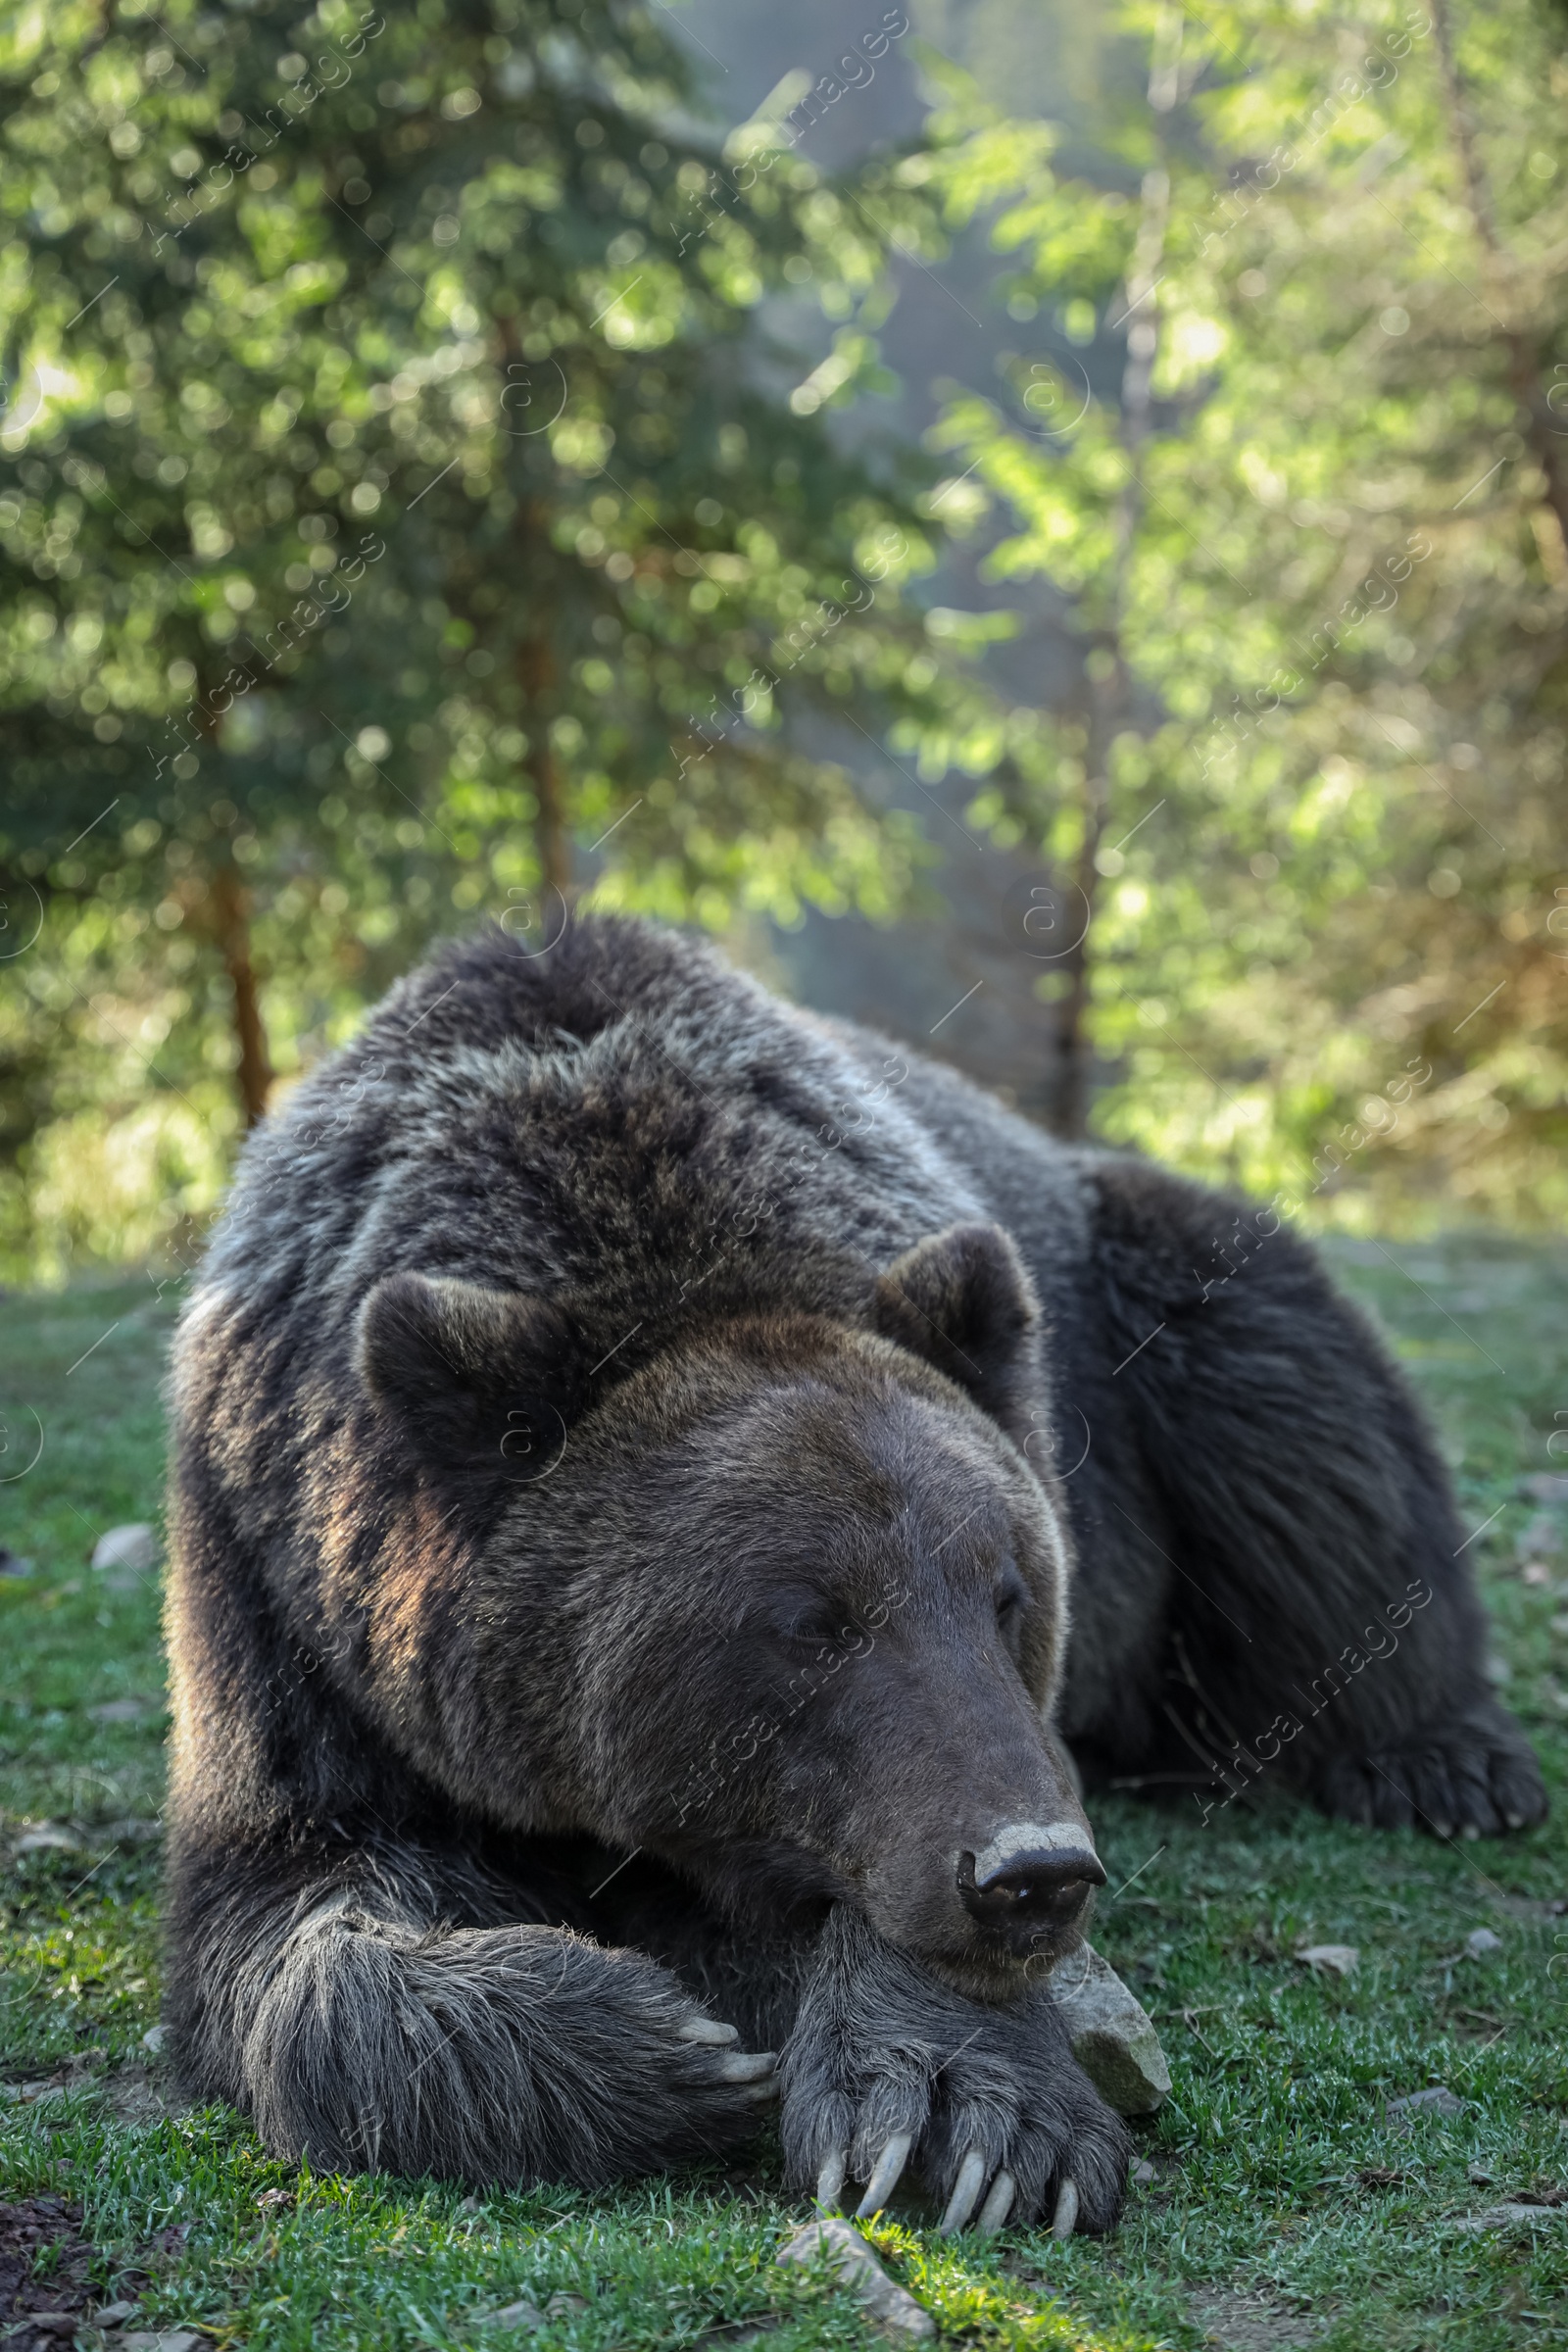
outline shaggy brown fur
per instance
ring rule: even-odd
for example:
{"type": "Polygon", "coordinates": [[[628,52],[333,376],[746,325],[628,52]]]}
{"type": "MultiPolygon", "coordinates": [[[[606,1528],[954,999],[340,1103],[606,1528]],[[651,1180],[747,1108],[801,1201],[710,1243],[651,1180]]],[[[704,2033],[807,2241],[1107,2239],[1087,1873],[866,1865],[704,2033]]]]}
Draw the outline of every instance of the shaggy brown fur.
{"type": "Polygon", "coordinates": [[[1439,1461],[1395,1370],[1298,1241],[1269,1230],[1229,1287],[1194,1285],[1224,1203],[1139,1163],[1061,1149],[949,1074],[786,1007],[690,943],[633,923],[585,918],[535,958],[495,931],[437,956],[252,1141],[177,1346],[172,1627],[176,1700],[169,2011],[187,2086],[244,2106],[271,2146],[325,2164],[591,2184],[737,2142],[773,2090],[772,2062],[734,2038],[782,2049],[783,2136],[794,2179],[865,2174],[904,2133],[938,2195],[993,2182],[986,2213],[1034,2218],[1072,2177],[1090,2229],[1116,2218],[1126,2136],[1072,2062],[1037,1972],[1077,1939],[1100,1866],[1052,1722],[1100,1769],[1146,1776],[1250,1769],[1269,1739],[1281,1772],[1353,1817],[1494,1829],[1542,1813],[1534,1759],[1479,1682],[1480,1623],[1439,1461]]]}

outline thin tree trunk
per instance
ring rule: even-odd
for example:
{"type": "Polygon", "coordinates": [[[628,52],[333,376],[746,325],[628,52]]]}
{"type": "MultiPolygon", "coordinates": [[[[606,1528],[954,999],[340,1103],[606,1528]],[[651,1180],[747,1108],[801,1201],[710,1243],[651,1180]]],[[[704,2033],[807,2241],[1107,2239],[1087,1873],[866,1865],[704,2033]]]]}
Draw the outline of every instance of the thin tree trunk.
{"type": "MultiPolygon", "coordinates": [[[[1462,172],[1466,200],[1478,236],[1492,270],[1491,288],[1506,314],[1513,308],[1514,288],[1507,278],[1509,259],[1501,242],[1491,187],[1477,142],[1475,120],[1456,51],[1449,0],[1431,0],[1431,11],[1451,133],[1462,172]]],[[[1551,511],[1564,547],[1568,551],[1568,472],[1559,429],[1547,405],[1547,385],[1544,377],[1537,337],[1508,318],[1499,335],[1508,356],[1508,381],[1520,409],[1525,438],[1542,470],[1545,488],[1544,505],[1551,511]]]]}
{"type": "Polygon", "coordinates": [[[233,993],[233,1018],[239,1049],[236,1079],[247,1127],[255,1126],[265,1114],[272,1077],[254,966],[251,959],[248,896],[233,865],[226,860],[215,870],[208,891],[214,932],[233,993]]]}
{"type": "MultiPolygon", "coordinates": [[[[1120,403],[1119,438],[1128,460],[1127,477],[1117,503],[1107,592],[1108,624],[1096,651],[1110,662],[1107,675],[1090,678],[1092,706],[1081,798],[1081,831],[1073,877],[1086,925],[1079,943],[1063,961],[1068,987],[1057,1003],[1054,1130],[1071,1141],[1084,1138],[1091,1103],[1093,1046],[1087,1025],[1093,991],[1093,934],[1101,876],[1098,861],[1110,809],[1109,759],[1116,735],[1131,716],[1128,674],[1120,640],[1126,576],[1143,509],[1142,451],[1151,431],[1152,375],[1158,344],[1157,287],[1168,227],[1170,185],[1167,170],[1156,162],[1143,175],[1139,232],[1124,286],[1128,335],[1120,403]]],[[[1183,20],[1179,10],[1166,10],[1156,29],[1148,89],[1149,103],[1156,118],[1168,117],[1179,95],[1183,20]]]]}
{"type": "MultiPolygon", "coordinates": [[[[219,950],[232,993],[233,1024],[239,1053],[234,1076],[247,1130],[264,1118],[273,1077],[250,947],[250,899],[230,856],[221,852],[206,882],[205,906],[198,919],[204,921],[219,950]]],[[[204,678],[198,684],[198,727],[206,747],[216,754],[221,722],[211,707],[214,681],[204,678]]]]}
{"type": "Polygon", "coordinates": [[[1054,1097],[1054,1132],[1071,1141],[1085,1138],[1092,1092],[1093,1045],[1087,1028],[1092,986],[1091,940],[1101,878],[1098,861],[1108,814],[1107,756],[1116,716],[1122,702],[1120,659],[1111,679],[1090,682],[1093,701],[1081,800],[1082,830],[1072,877],[1077,895],[1066,919],[1076,921],[1082,908],[1083,931],[1076,944],[1061,960],[1068,987],[1058,1003],[1058,1065],[1054,1097]]]}
{"type": "Polygon", "coordinates": [[[543,883],[568,899],[572,886],[571,849],[559,771],[550,742],[546,700],[557,679],[553,649],[542,639],[526,639],[518,646],[515,672],[524,698],[524,713],[529,745],[526,767],[536,803],[535,831],[536,854],[543,883]]]}

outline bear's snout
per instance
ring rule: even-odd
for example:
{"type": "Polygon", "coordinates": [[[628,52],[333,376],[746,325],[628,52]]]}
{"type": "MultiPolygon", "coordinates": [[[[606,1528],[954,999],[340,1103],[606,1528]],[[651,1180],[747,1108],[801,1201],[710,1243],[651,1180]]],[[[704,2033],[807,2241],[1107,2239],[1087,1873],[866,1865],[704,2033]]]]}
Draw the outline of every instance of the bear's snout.
{"type": "Polygon", "coordinates": [[[1047,1824],[1011,1823],[998,1830],[979,1852],[964,1850],[958,1858],[956,1881],[960,1901],[977,1925],[1004,1939],[1014,1952],[1025,1953],[1063,1935],[1078,1922],[1093,1888],[1105,1884],[1105,1874],[1083,1824],[1066,1818],[1047,1824]]]}

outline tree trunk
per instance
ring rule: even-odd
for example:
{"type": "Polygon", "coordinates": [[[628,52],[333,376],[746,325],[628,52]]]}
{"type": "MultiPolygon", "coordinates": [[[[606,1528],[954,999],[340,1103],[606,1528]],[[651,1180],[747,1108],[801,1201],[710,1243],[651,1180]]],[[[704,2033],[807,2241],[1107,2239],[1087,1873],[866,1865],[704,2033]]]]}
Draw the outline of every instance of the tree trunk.
{"type": "MultiPolygon", "coordinates": [[[[1162,163],[1146,170],[1142,183],[1140,226],[1124,288],[1128,335],[1120,401],[1119,439],[1129,462],[1114,519],[1114,545],[1106,590],[1107,624],[1089,662],[1109,662],[1104,675],[1090,677],[1091,710],[1082,793],[1082,831],[1072,878],[1082,901],[1084,934],[1063,962],[1068,986],[1057,1006],[1054,1131],[1070,1141],[1085,1138],[1092,1094],[1093,1046],[1087,1026],[1093,987],[1093,929],[1100,876],[1098,859],[1110,810],[1109,760],[1116,733],[1131,717],[1129,683],[1120,635],[1126,574],[1144,508],[1140,454],[1152,427],[1152,378],[1158,345],[1157,291],[1168,226],[1171,182],[1162,163]]],[[[1166,9],[1156,28],[1148,88],[1149,104],[1156,119],[1168,117],[1179,96],[1183,23],[1179,10],[1166,9]]]]}
{"type": "Polygon", "coordinates": [[[251,960],[248,896],[233,865],[225,860],[215,872],[208,890],[214,932],[233,993],[233,1016],[239,1051],[236,1079],[247,1127],[254,1127],[264,1115],[272,1079],[255,971],[251,960]]]}
{"type": "Polygon", "coordinates": [[[1056,1080],[1054,1090],[1054,1131],[1068,1141],[1084,1141],[1092,1096],[1093,1044],[1087,1027],[1092,985],[1091,941],[1101,876],[1098,861],[1108,814],[1108,754],[1116,720],[1124,706],[1124,675],[1118,656],[1110,678],[1091,681],[1093,705],[1082,793],[1082,832],[1072,877],[1081,906],[1076,899],[1067,920],[1076,920],[1081,910],[1084,929],[1075,947],[1061,959],[1068,986],[1058,1004],[1056,1080]]]}
{"type": "MultiPolygon", "coordinates": [[[[1508,258],[1500,240],[1491,188],[1477,143],[1475,122],[1456,51],[1448,0],[1432,0],[1431,10],[1450,129],[1462,172],[1466,200],[1482,248],[1492,268],[1492,287],[1506,315],[1513,308],[1514,286],[1501,283],[1508,258]]],[[[1540,349],[1536,336],[1507,318],[1499,336],[1508,356],[1508,381],[1520,409],[1525,438],[1543,472],[1545,505],[1553,516],[1564,547],[1568,551],[1568,473],[1560,431],[1547,405],[1548,386],[1543,376],[1540,349]]]]}
{"type": "Polygon", "coordinates": [[[524,699],[524,712],[529,744],[526,767],[536,803],[535,833],[536,854],[544,885],[568,899],[572,886],[571,849],[559,772],[549,739],[546,699],[557,678],[553,648],[541,639],[525,639],[518,647],[515,671],[524,699]]]}

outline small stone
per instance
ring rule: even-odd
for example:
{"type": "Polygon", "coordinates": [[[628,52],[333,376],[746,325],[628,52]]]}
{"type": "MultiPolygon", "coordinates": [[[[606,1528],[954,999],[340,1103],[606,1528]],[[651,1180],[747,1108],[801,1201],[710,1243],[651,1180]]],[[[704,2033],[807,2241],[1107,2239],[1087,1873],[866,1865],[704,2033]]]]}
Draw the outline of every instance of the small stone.
{"type": "Polygon", "coordinates": [[[64,1825],[52,1822],[24,1824],[16,1849],[19,1854],[55,1850],[67,1852],[81,1851],[81,1839],[64,1825]]]}
{"type": "Polygon", "coordinates": [[[590,2307],[588,2299],[578,2294],[562,2291],[550,2296],[545,2308],[548,2316],[555,2318],[566,2318],[589,2311],[590,2307]]]}
{"type": "Polygon", "coordinates": [[[121,2342],[124,2352],[196,2352],[205,2339],[197,2330],[184,2328],[161,2331],[133,2332],[122,2336],[121,2342]]]}
{"type": "Polygon", "coordinates": [[[1135,2161],[1131,2169],[1131,2179],[1136,2185],[1147,2185],[1153,2182],[1157,2179],[1156,2168],[1148,2159],[1140,2158],[1135,2161]]]}
{"type": "Polygon", "coordinates": [[[127,2320],[135,2316],[139,2306],[133,2301],[121,2299],[101,2308],[94,2316],[97,2326],[119,2328],[127,2320]]]}
{"type": "Polygon", "coordinates": [[[1543,1473],[1529,1476],[1521,1482],[1522,1490],[1529,1498],[1543,1504],[1568,1504],[1568,1475],[1543,1473]]]}
{"type": "Polygon", "coordinates": [[[147,2031],[142,2037],[142,2046],[155,2055],[163,2051],[167,2036],[167,2027],[159,2023],[147,2031]]]}
{"type": "Polygon", "coordinates": [[[1467,2105],[1446,2086],[1439,2085],[1385,2102],[1385,2117],[1391,2120],[1397,2119],[1407,2126],[1410,2119],[1426,2115],[1452,2118],[1464,2112],[1467,2105]]]}
{"type": "Polygon", "coordinates": [[[1525,1585],[1531,1587],[1545,1587],[1552,1583],[1552,1570],[1544,1561],[1531,1560],[1526,1562],[1522,1569],[1522,1580],[1525,1585]]]}
{"type": "Polygon", "coordinates": [[[547,2314],[528,2299],[519,2299],[492,2313],[481,2315],[476,2324],[486,2328],[523,2328],[538,2329],[548,2326],[547,2314]]]}
{"type": "Polygon", "coordinates": [[[846,2220],[824,2216],[809,2223],[792,2236],[775,2258],[780,2264],[808,2264],[824,2259],[873,2321],[906,2336],[924,2339],[936,2335],[935,2322],[909,2294],[888,2276],[867,2242],[846,2220]]]}
{"type": "Polygon", "coordinates": [[[1066,2024],[1073,2054],[1106,2101],[1123,2115],[1146,2115],[1157,2110],[1171,2088],[1170,2072],[1151,2018],[1106,1961],[1086,1943],[1057,1963],[1047,1983],[1066,2024]]]}
{"type": "Polygon", "coordinates": [[[132,1523],[113,1528],[99,1539],[91,1557],[91,1566],[96,1572],[117,1569],[145,1573],[157,1566],[159,1555],[158,1538],[152,1526],[145,1523],[132,1523]]]}
{"type": "Polygon", "coordinates": [[[1359,1963],[1359,1948],[1344,1944],[1324,1943],[1305,1947],[1297,1954],[1298,1961],[1317,1972],[1327,1972],[1346,1978],[1351,1975],[1359,1963]]]}
{"type": "Polygon", "coordinates": [[[1465,1939],[1465,1951],[1471,1958],[1478,1958],[1503,1949],[1502,1939],[1490,1928],[1482,1927],[1472,1932],[1465,1939]]]}
{"type": "Polygon", "coordinates": [[[1508,2201],[1501,2203],[1478,2215],[1458,2220],[1454,2226],[1461,2230],[1475,2232],[1511,2230],[1522,2225],[1538,2226],[1544,2223],[1559,2224],[1568,2218],[1568,2208],[1533,2205],[1508,2201]]]}
{"type": "Polygon", "coordinates": [[[275,2185],[260,2193],[255,2200],[257,2209],[264,2212],[281,2212],[293,2209],[297,2202],[294,2192],[275,2185]]]}

